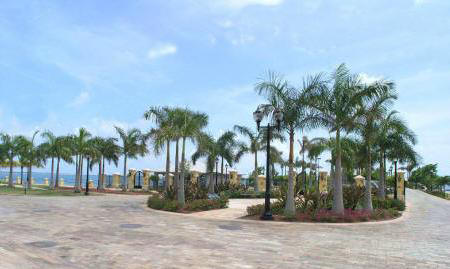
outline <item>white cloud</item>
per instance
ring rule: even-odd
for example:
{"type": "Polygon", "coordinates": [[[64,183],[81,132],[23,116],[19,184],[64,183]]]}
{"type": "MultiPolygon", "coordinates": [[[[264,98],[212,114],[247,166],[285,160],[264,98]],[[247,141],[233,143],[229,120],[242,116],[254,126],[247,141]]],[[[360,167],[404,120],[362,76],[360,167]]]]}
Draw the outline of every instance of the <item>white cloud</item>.
{"type": "Polygon", "coordinates": [[[241,34],[237,37],[231,38],[231,41],[232,45],[236,46],[240,45],[244,45],[253,42],[255,39],[255,37],[251,35],[243,34],[241,34]]]}
{"type": "Polygon", "coordinates": [[[431,2],[431,0],[414,0],[414,3],[416,6],[426,4],[431,2]]]}
{"type": "Polygon", "coordinates": [[[372,76],[365,73],[360,73],[359,75],[362,82],[366,84],[371,84],[377,81],[382,79],[384,77],[378,76],[372,76]]]}
{"type": "Polygon", "coordinates": [[[233,26],[234,25],[232,21],[230,20],[222,20],[224,21],[220,21],[219,20],[218,25],[224,28],[229,28],[233,26]]]}
{"type": "Polygon", "coordinates": [[[227,7],[237,9],[245,8],[245,7],[253,5],[273,6],[275,6],[280,4],[285,0],[220,0],[221,4],[227,7]]]}
{"type": "Polygon", "coordinates": [[[85,104],[86,103],[90,100],[90,96],[89,92],[85,91],[83,91],[70,102],[68,106],[71,107],[78,107],[85,104]]]}
{"type": "Polygon", "coordinates": [[[177,48],[175,45],[171,44],[165,44],[153,48],[149,50],[148,55],[148,56],[151,60],[169,55],[175,54],[177,52],[177,48]]]}

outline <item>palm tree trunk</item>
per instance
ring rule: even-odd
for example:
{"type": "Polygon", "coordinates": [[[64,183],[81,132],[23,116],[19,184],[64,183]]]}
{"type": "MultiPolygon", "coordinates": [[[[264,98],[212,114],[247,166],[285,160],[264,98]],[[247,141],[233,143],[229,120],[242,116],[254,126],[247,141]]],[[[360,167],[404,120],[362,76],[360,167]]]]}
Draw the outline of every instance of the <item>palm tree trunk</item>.
{"type": "Polygon", "coordinates": [[[54,188],[58,188],[59,186],[59,181],[60,165],[60,157],[58,157],[57,160],[56,176],[56,177],[54,185],[54,188]]]}
{"type": "Polygon", "coordinates": [[[169,189],[170,168],[170,140],[167,140],[166,151],[166,166],[165,181],[164,186],[166,191],[167,190],[169,189]]]}
{"type": "Polygon", "coordinates": [[[367,168],[366,166],[367,172],[367,177],[365,183],[365,209],[369,211],[373,211],[371,195],[371,181],[372,167],[371,148],[370,144],[368,144],[367,147],[368,156],[367,161],[367,168]]]}
{"type": "Polygon", "coordinates": [[[24,184],[23,181],[23,165],[21,165],[21,174],[20,179],[22,186],[24,184]]]}
{"type": "Polygon", "coordinates": [[[184,136],[182,139],[182,145],[181,164],[181,174],[180,179],[178,183],[178,194],[177,198],[178,200],[178,204],[182,207],[184,207],[185,203],[185,188],[184,184],[185,172],[185,142],[186,138],[184,136]]]}
{"type": "Polygon", "coordinates": [[[179,139],[176,139],[176,143],[175,158],[175,167],[174,184],[174,189],[177,190],[178,190],[179,172],[179,139]]]}
{"type": "Polygon", "coordinates": [[[214,175],[213,177],[214,172],[212,171],[210,171],[208,176],[209,178],[208,189],[208,193],[210,194],[214,194],[214,175]]]}
{"type": "Polygon", "coordinates": [[[124,189],[127,189],[128,187],[127,171],[127,155],[125,152],[124,157],[124,164],[123,173],[125,185],[124,189]]]}
{"type": "Polygon", "coordinates": [[[8,183],[8,187],[14,187],[13,180],[13,159],[10,155],[10,165],[9,174],[8,183]]]}
{"type": "Polygon", "coordinates": [[[97,190],[102,190],[103,188],[102,170],[102,157],[100,157],[99,162],[98,169],[99,167],[98,177],[97,190]]]}
{"type": "Polygon", "coordinates": [[[383,149],[381,149],[380,156],[380,182],[377,194],[378,198],[384,200],[385,198],[385,166],[384,159],[383,157],[384,153],[383,149]]]}
{"type": "Polygon", "coordinates": [[[32,166],[31,163],[28,167],[28,173],[27,188],[31,190],[32,188],[32,166]]]}
{"type": "Polygon", "coordinates": [[[79,178],[80,176],[79,184],[78,188],[81,190],[82,189],[83,173],[84,160],[84,156],[82,154],[80,157],[80,171],[79,178]]]}
{"type": "Polygon", "coordinates": [[[224,159],[222,155],[221,158],[221,168],[220,181],[222,184],[224,173],[223,175],[224,170],[223,172],[224,168],[224,159]]]}
{"type": "Polygon", "coordinates": [[[79,175],[79,158],[77,153],[76,156],[76,167],[75,182],[75,187],[74,185],[75,189],[78,181],[79,175]]]}
{"type": "Polygon", "coordinates": [[[51,177],[50,181],[51,183],[52,184],[54,180],[54,157],[52,157],[51,172],[51,177]]]}
{"type": "Polygon", "coordinates": [[[255,160],[254,166],[255,164],[254,177],[254,188],[255,192],[256,192],[260,191],[258,189],[257,179],[258,175],[258,165],[257,150],[255,153],[255,157],[254,162],[255,160]]]}
{"type": "Polygon", "coordinates": [[[342,185],[342,177],[341,154],[340,136],[340,132],[339,128],[336,132],[336,161],[335,176],[333,182],[333,203],[332,208],[335,214],[343,214],[344,212],[343,196],[342,185]]]}
{"type": "Polygon", "coordinates": [[[102,182],[103,180],[102,185],[102,189],[104,189],[105,183],[104,181],[105,177],[105,159],[103,155],[102,158],[102,182]]]}
{"type": "Polygon", "coordinates": [[[287,196],[285,210],[285,214],[288,216],[294,216],[295,214],[295,204],[294,189],[295,187],[293,165],[294,167],[294,130],[291,126],[289,134],[289,168],[288,187],[287,196]]]}

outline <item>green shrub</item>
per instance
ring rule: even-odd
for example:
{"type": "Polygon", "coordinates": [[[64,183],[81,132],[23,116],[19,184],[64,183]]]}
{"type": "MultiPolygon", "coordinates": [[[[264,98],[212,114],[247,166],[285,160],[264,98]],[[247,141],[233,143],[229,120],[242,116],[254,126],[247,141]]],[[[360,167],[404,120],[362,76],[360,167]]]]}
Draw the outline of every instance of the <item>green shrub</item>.
{"type": "Polygon", "coordinates": [[[198,183],[194,183],[189,181],[186,186],[185,195],[187,203],[188,202],[196,200],[208,199],[207,193],[208,195],[208,192],[206,188],[202,188],[198,183]]]}
{"type": "Polygon", "coordinates": [[[355,210],[358,205],[363,197],[364,197],[365,188],[363,187],[357,187],[357,186],[353,184],[349,186],[345,186],[344,185],[343,190],[344,208],[355,210]]]}
{"type": "Polygon", "coordinates": [[[149,197],[147,203],[148,207],[159,210],[172,211],[176,211],[178,210],[178,206],[176,201],[172,200],[168,200],[158,195],[153,195],[149,197]]]}
{"type": "Polygon", "coordinates": [[[389,198],[384,199],[380,199],[377,197],[373,196],[372,199],[372,205],[374,209],[390,209],[392,208],[399,211],[404,211],[405,209],[405,204],[403,201],[391,199],[389,198]]]}
{"type": "MultiPolygon", "coordinates": [[[[262,215],[265,209],[265,205],[263,204],[258,204],[256,205],[255,205],[247,207],[247,215],[249,216],[262,215]]],[[[272,203],[271,204],[271,208],[272,214],[277,215],[282,215],[284,211],[284,207],[281,202],[277,201],[272,203]]]]}
{"type": "Polygon", "coordinates": [[[205,199],[201,199],[188,202],[183,209],[187,211],[204,211],[213,209],[217,209],[226,208],[228,204],[228,197],[221,195],[219,199],[213,200],[205,199]]]}
{"type": "Polygon", "coordinates": [[[164,198],[168,200],[175,200],[176,198],[176,191],[174,187],[173,186],[169,186],[163,193],[164,198]]]}

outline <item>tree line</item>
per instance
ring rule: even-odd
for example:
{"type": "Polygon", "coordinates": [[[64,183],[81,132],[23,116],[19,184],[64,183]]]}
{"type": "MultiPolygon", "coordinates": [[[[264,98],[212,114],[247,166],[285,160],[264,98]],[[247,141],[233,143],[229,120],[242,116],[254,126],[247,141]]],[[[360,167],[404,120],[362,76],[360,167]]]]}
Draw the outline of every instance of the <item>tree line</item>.
{"type": "MultiPolygon", "coordinates": [[[[280,131],[274,133],[272,138],[289,144],[288,160],[283,159],[281,151],[272,148],[272,172],[275,172],[274,164],[278,163],[282,169],[288,166],[288,187],[285,214],[292,216],[295,212],[294,190],[296,183],[293,167],[300,166],[303,176],[307,169],[318,171],[312,161],[326,151],[331,153],[330,159],[333,197],[333,211],[338,214],[344,213],[342,186],[343,172],[353,176],[355,170],[366,175],[366,183],[365,208],[372,211],[371,196],[371,179],[373,167],[378,164],[380,184],[378,196],[384,199],[386,186],[386,166],[388,161],[407,165],[409,172],[418,165],[420,158],[413,148],[417,141],[415,134],[408,127],[406,123],[392,107],[397,97],[394,82],[382,79],[368,84],[342,64],[330,74],[321,73],[305,77],[301,86],[294,86],[280,75],[271,72],[255,85],[255,91],[283,113],[280,131]],[[319,128],[326,129],[330,132],[330,137],[307,139],[306,132],[319,128]],[[303,139],[299,140],[302,159],[294,159],[294,145],[297,134],[302,133],[303,139]],[[310,162],[304,160],[306,152],[310,162]]],[[[23,167],[27,167],[29,180],[31,179],[32,167],[45,165],[47,161],[51,161],[51,177],[54,187],[58,187],[60,162],[75,163],[76,182],[75,191],[81,191],[81,180],[85,163],[89,159],[89,170],[97,165],[99,177],[99,189],[104,187],[105,162],[117,164],[120,157],[124,159],[123,176],[127,177],[127,161],[150,153],[149,147],[157,155],[166,154],[165,182],[167,187],[171,169],[171,147],[175,144],[174,183],[179,204],[183,206],[185,202],[185,177],[189,159],[195,164],[200,159],[205,159],[207,172],[213,172],[216,163],[220,162],[221,175],[226,164],[231,166],[246,154],[254,155],[254,166],[253,176],[258,176],[258,152],[262,151],[267,140],[267,134],[239,124],[216,139],[205,130],[208,125],[208,114],[184,108],[152,106],[142,116],[156,125],[146,133],[136,128],[125,130],[115,126],[118,137],[105,138],[94,136],[82,127],[77,133],[58,137],[48,130],[40,134],[45,139],[41,145],[35,145],[35,139],[39,132],[35,132],[31,138],[1,134],[0,161],[8,162],[10,170],[9,185],[13,186],[12,175],[15,159],[23,167]],[[186,142],[196,144],[196,151],[190,158],[186,156],[186,142]],[[238,141],[238,134],[246,138],[246,142],[238,141]],[[56,166],[56,174],[54,178],[54,166],[56,166]]],[[[208,190],[214,192],[213,180],[209,180],[208,190]]]]}

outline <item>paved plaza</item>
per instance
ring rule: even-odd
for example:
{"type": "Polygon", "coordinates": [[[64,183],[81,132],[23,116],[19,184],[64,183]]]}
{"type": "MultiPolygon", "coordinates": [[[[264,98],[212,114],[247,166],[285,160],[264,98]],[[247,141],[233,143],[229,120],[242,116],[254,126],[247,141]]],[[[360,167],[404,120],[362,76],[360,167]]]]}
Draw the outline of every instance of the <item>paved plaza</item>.
{"type": "MultiPolygon", "coordinates": [[[[450,268],[450,202],[418,191],[407,190],[408,210],[401,219],[383,223],[337,224],[268,223],[245,220],[225,220],[224,217],[237,218],[244,213],[245,207],[240,201],[232,201],[230,209],[187,215],[155,211],[145,207],[146,196],[111,195],[78,197],[0,196],[0,268],[192,268],[385,268],[450,268]]],[[[246,201],[250,204],[258,201],[246,201]]]]}

